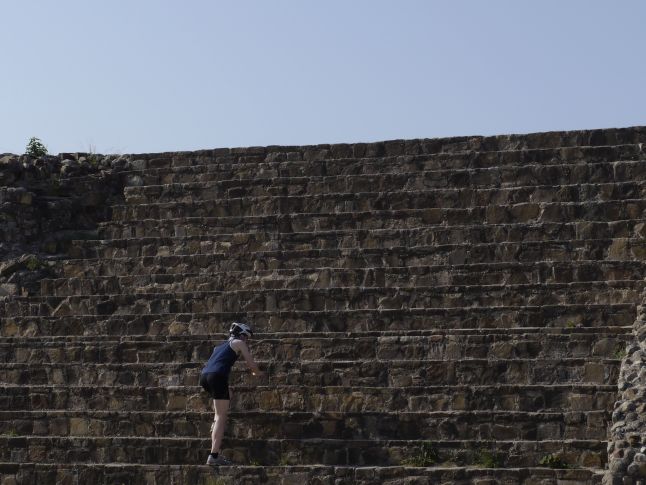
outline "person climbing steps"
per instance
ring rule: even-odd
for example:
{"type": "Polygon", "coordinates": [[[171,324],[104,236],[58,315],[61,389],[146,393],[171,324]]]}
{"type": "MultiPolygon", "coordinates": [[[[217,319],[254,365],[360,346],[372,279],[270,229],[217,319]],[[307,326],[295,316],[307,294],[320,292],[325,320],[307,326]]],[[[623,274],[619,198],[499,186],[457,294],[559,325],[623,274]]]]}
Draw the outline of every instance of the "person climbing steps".
{"type": "Polygon", "coordinates": [[[231,369],[241,354],[255,377],[263,374],[254,360],[247,345],[253,334],[251,327],[247,323],[234,322],[229,329],[229,339],[214,348],[212,354],[201,372],[200,379],[200,384],[213,400],[214,418],[211,428],[211,449],[206,464],[214,466],[225,465],[232,465],[233,463],[220,453],[223,436],[225,431],[230,404],[231,394],[228,384],[231,369]]]}

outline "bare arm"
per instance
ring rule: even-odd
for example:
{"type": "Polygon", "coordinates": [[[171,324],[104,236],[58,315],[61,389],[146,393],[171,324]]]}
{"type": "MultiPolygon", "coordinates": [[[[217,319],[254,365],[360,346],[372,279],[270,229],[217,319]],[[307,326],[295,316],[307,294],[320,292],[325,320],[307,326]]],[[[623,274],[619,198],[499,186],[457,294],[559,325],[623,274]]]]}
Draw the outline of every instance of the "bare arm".
{"type": "Polygon", "coordinates": [[[262,373],[258,367],[251,354],[246,343],[241,340],[236,339],[232,341],[230,345],[233,350],[241,354],[245,360],[248,366],[251,370],[253,375],[258,375],[262,373]]]}

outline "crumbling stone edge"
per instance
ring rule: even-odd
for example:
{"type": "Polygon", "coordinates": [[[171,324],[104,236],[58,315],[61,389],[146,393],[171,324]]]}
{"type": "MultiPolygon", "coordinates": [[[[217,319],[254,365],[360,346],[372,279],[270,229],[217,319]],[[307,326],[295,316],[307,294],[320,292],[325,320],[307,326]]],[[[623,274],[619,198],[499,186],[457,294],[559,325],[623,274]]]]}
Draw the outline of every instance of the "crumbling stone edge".
{"type": "Polygon", "coordinates": [[[46,156],[35,158],[25,155],[0,154],[0,297],[33,294],[38,294],[40,279],[54,276],[55,260],[67,257],[71,241],[81,239],[96,239],[98,222],[109,220],[111,204],[123,202],[123,190],[126,183],[126,173],[132,169],[130,158],[125,156],[73,153],[63,153],[56,156],[46,156]]]}
{"type": "Polygon", "coordinates": [[[621,365],[618,383],[618,396],[612,417],[612,426],[609,432],[608,455],[608,469],[603,480],[603,485],[646,485],[646,298],[646,290],[641,297],[642,304],[638,307],[637,316],[632,329],[633,338],[627,345],[621,365]]]}

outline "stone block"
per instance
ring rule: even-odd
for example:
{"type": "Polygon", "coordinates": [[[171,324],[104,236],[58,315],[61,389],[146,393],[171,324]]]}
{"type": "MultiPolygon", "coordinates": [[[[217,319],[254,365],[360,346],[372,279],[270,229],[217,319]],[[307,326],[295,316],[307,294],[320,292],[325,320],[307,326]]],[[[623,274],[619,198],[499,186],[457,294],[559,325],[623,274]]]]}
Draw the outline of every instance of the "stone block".
{"type": "Polygon", "coordinates": [[[30,192],[22,192],[19,197],[19,203],[23,205],[31,205],[33,201],[33,194],[30,192]]]}
{"type": "Polygon", "coordinates": [[[585,366],[585,377],[586,381],[600,384],[605,383],[606,376],[605,367],[603,364],[591,363],[587,363],[585,366]]]}
{"type": "Polygon", "coordinates": [[[187,407],[187,397],[178,395],[172,395],[168,397],[167,404],[167,409],[170,411],[181,410],[185,410],[187,407]]]}
{"type": "Polygon", "coordinates": [[[69,420],[69,434],[73,436],[83,436],[88,434],[89,430],[89,425],[88,420],[81,418],[71,417],[69,420]]]}
{"type": "Polygon", "coordinates": [[[577,395],[575,394],[570,397],[569,402],[570,409],[573,411],[586,411],[590,409],[594,408],[594,397],[589,395],[577,395]]]}
{"type": "Polygon", "coordinates": [[[16,284],[8,283],[4,283],[0,284],[0,297],[15,296],[19,295],[18,294],[18,287],[16,284]]]}

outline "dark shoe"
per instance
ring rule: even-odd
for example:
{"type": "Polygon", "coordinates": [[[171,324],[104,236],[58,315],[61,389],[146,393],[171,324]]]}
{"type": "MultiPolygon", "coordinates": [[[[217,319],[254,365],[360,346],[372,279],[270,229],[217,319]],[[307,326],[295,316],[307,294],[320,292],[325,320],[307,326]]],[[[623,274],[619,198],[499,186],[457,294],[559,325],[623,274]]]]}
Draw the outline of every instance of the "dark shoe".
{"type": "Polygon", "coordinates": [[[217,458],[215,458],[211,455],[209,455],[209,456],[206,463],[207,465],[216,466],[222,466],[220,465],[228,466],[233,465],[233,462],[232,462],[222,455],[220,453],[217,458]]]}

